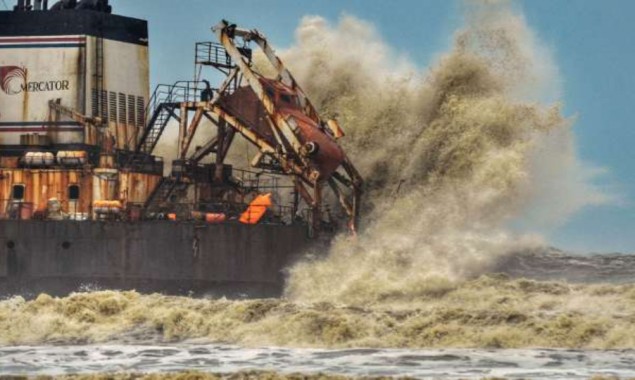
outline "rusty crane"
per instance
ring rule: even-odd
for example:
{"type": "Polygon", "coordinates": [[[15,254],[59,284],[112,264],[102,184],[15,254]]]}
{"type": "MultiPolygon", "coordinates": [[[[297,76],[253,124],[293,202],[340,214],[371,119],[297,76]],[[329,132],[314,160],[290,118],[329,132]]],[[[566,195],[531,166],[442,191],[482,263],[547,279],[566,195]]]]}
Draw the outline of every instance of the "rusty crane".
{"type": "Polygon", "coordinates": [[[331,191],[347,215],[349,228],[354,232],[358,223],[362,178],[337,141],[343,134],[336,121],[322,119],[296,80],[274,51],[264,35],[256,30],[242,29],[224,20],[212,28],[218,39],[219,43],[205,42],[196,44],[196,65],[213,67],[223,73],[224,79],[217,89],[211,88],[208,81],[181,82],[166,89],[163,96],[154,96],[147,113],[149,122],[137,141],[136,152],[151,155],[169,120],[175,120],[179,123],[178,144],[178,157],[187,165],[194,165],[211,155],[215,163],[214,181],[223,182],[222,167],[236,136],[241,136],[259,150],[251,162],[250,166],[292,178],[295,193],[294,206],[296,210],[301,199],[312,209],[310,221],[315,228],[319,228],[324,199],[324,191],[331,191]],[[260,48],[275,75],[266,76],[252,65],[252,44],[260,48]],[[202,144],[192,148],[194,138],[204,118],[215,126],[216,133],[202,144]]]}

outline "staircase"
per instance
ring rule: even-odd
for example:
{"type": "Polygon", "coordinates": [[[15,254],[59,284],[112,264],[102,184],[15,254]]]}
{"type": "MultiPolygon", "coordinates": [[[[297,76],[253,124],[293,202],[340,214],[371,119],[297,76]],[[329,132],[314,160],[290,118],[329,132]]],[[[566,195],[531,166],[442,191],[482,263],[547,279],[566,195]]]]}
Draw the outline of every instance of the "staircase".
{"type": "Polygon", "coordinates": [[[174,107],[170,107],[169,105],[159,104],[154,110],[148,124],[143,133],[141,139],[136,147],[136,151],[148,154],[152,154],[152,153],[165,129],[173,111],[174,113],[174,107]]]}
{"type": "Polygon", "coordinates": [[[146,116],[151,115],[148,119],[148,124],[144,129],[140,138],[136,146],[136,152],[151,154],[157,144],[167,125],[169,120],[173,113],[176,106],[172,104],[174,99],[173,90],[167,86],[163,85],[158,85],[146,106],[146,116]]]}
{"type": "Polygon", "coordinates": [[[192,102],[200,100],[202,91],[207,88],[207,83],[200,81],[181,81],[171,85],[158,85],[149,101],[145,112],[146,116],[151,115],[148,119],[148,124],[144,129],[136,145],[136,152],[148,154],[152,154],[170,119],[174,117],[178,120],[176,113],[182,102],[192,102]]]}
{"type": "Polygon", "coordinates": [[[182,182],[175,178],[169,177],[164,177],[160,182],[150,196],[144,206],[146,217],[150,217],[154,214],[161,212],[164,204],[168,202],[172,204],[176,203],[174,199],[170,199],[173,195],[178,197],[182,193],[188,188],[189,184],[182,182]]]}

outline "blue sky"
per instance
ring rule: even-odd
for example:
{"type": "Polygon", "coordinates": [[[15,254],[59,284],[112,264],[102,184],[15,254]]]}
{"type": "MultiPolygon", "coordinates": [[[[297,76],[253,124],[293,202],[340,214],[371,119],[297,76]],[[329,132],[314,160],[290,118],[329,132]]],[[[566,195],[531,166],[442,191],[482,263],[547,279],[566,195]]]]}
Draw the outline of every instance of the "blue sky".
{"type": "MultiPolygon", "coordinates": [[[[575,215],[564,225],[550,234],[549,240],[556,246],[581,252],[597,251],[602,252],[635,252],[635,154],[633,150],[635,139],[635,51],[632,44],[635,37],[635,0],[532,0],[517,2],[528,22],[539,38],[553,53],[562,76],[562,100],[566,115],[576,117],[575,132],[580,156],[582,160],[607,169],[607,173],[596,181],[598,185],[621,195],[623,203],[588,208],[575,215]]],[[[170,83],[180,79],[190,79],[193,73],[192,54],[194,42],[214,39],[209,28],[222,18],[263,31],[276,46],[285,47],[291,44],[299,21],[304,15],[320,15],[334,22],[344,12],[373,23],[386,42],[401,54],[405,54],[419,67],[427,67],[437,55],[449,46],[453,31],[461,25],[461,1],[423,0],[204,0],[111,0],[116,13],[146,19],[150,22],[151,44],[151,73],[153,83],[170,83]]]]}

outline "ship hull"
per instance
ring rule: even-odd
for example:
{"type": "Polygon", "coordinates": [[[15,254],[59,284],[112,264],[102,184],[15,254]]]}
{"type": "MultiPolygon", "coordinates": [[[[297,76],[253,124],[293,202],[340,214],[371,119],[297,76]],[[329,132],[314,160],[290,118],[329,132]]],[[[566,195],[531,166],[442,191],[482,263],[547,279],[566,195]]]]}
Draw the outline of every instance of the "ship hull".
{"type": "Polygon", "coordinates": [[[236,297],[268,297],[281,295],[284,284],[284,270],[309,244],[306,227],[299,225],[246,225],[230,223],[214,225],[189,222],[151,221],[133,223],[88,221],[26,221],[1,220],[0,225],[0,295],[5,296],[19,294],[29,298],[41,293],[60,295],[83,289],[133,289],[144,293],[153,292],[172,294],[202,295],[236,297]]]}

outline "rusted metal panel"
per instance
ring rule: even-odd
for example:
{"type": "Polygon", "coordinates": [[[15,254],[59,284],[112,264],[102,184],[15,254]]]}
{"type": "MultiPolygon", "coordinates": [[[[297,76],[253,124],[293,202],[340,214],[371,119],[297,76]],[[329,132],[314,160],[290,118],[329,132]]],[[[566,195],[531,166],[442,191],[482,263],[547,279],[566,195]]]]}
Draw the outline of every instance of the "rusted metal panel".
{"type": "MultiPolygon", "coordinates": [[[[306,154],[309,163],[314,165],[320,174],[320,178],[327,179],[344,161],[343,151],[339,145],[322,130],[315,120],[311,118],[301,111],[299,103],[294,103],[293,99],[298,99],[298,95],[292,90],[281,84],[271,80],[261,79],[260,81],[264,89],[275,105],[276,117],[284,119],[286,123],[294,127],[294,137],[303,147],[310,142],[317,148],[310,156],[306,154]]],[[[220,98],[219,104],[231,114],[237,117],[255,133],[270,144],[276,146],[277,140],[274,135],[274,128],[271,124],[270,119],[265,108],[251,87],[241,87],[231,94],[220,98]]],[[[286,150],[294,149],[285,138],[282,142],[286,150]]]]}
{"type": "Polygon", "coordinates": [[[19,158],[17,157],[0,157],[0,168],[17,168],[19,160],[19,158]]]}
{"type": "Polygon", "coordinates": [[[231,114],[236,116],[242,123],[246,125],[261,138],[265,140],[269,145],[276,146],[276,141],[271,128],[268,122],[268,116],[264,107],[254,92],[250,87],[240,87],[230,95],[224,96],[219,99],[219,104],[231,114]]]}
{"type": "Polygon", "coordinates": [[[144,204],[161,180],[161,176],[150,174],[131,172],[122,172],[120,175],[120,189],[121,199],[128,203],[139,204],[144,204]]]}
{"type": "Polygon", "coordinates": [[[116,169],[109,169],[100,168],[94,169],[92,177],[93,179],[93,201],[98,200],[118,200],[118,194],[117,190],[118,186],[118,179],[119,171],[116,169]]]}
{"type": "Polygon", "coordinates": [[[25,203],[33,204],[34,211],[42,212],[46,210],[48,199],[57,198],[61,203],[64,212],[89,212],[92,196],[92,181],[91,176],[80,170],[64,170],[16,169],[2,169],[0,173],[0,198],[3,202],[2,211],[6,210],[7,204],[11,199],[14,185],[24,185],[24,197],[21,201],[25,203]],[[79,199],[73,202],[69,197],[69,188],[72,184],[79,187],[79,199]]]}
{"type": "Polygon", "coordinates": [[[161,180],[161,176],[155,174],[135,173],[121,173],[116,169],[95,169],[92,173],[80,169],[76,170],[68,169],[16,169],[2,168],[0,172],[0,218],[6,210],[11,199],[14,185],[24,185],[24,197],[20,201],[25,203],[32,204],[35,212],[42,212],[46,211],[48,199],[55,198],[59,200],[65,213],[87,213],[91,212],[93,200],[118,200],[138,204],[143,204],[161,180]],[[78,186],[79,196],[77,200],[70,199],[70,186],[78,186]]]}
{"type": "Polygon", "coordinates": [[[115,169],[95,169],[94,174],[79,170],[38,170],[24,169],[6,170],[0,171],[0,198],[4,203],[1,208],[6,209],[6,203],[11,198],[13,185],[25,185],[25,193],[23,202],[33,203],[35,211],[45,211],[49,199],[56,198],[62,203],[64,212],[90,212],[93,200],[122,200],[129,203],[144,204],[161,179],[160,175],[131,172],[120,172],[115,169]],[[69,200],[69,188],[72,184],[79,186],[80,198],[76,201],[69,200]]]}

